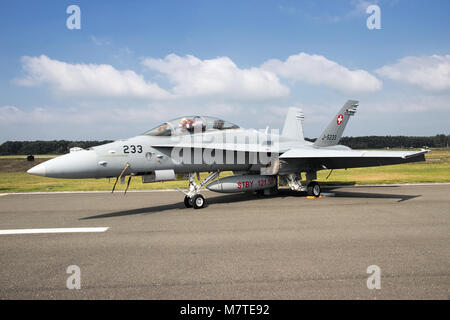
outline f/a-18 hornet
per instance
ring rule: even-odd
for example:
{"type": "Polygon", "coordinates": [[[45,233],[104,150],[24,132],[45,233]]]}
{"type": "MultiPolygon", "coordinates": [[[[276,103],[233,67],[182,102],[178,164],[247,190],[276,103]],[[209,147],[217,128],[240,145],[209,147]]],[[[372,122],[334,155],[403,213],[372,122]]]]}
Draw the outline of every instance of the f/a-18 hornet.
{"type": "Polygon", "coordinates": [[[350,117],[356,113],[359,101],[349,100],[332,119],[330,123],[314,143],[305,141],[303,133],[302,123],[304,116],[301,110],[296,108],[289,108],[281,134],[276,130],[245,130],[234,124],[217,118],[202,116],[187,116],[166,122],[143,134],[131,138],[93,147],[88,149],[72,148],[69,153],[44,162],[28,170],[30,174],[48,177],[73,179],[94,178],[116,178],[113,191],[119,179],[123,185],[128,175],[126,191],[132,177],[140,176],[143,183],[174,180],[189,180],[188,190],[177,189],[185,194],[184,202],[186,207],[201,208],[205,206],[205,198],[200,192],[202,187],[220,193],[253,192],[268,195],[278,192],[278,186],[289,186],[292,190],[301,191],[316,197],[320,196],[321,189],[317,181],[317,171],[322,170],[390,165],[412,162],[424,161],[427,150],[417,151],[377,151],[353,150],[348,147],[338,144],[350,117]],[[232,171],[233,175],[217,179],[222,171],[232,171]],[[200,172],[209,172],[208,176],[200,182],[200,172]]]}

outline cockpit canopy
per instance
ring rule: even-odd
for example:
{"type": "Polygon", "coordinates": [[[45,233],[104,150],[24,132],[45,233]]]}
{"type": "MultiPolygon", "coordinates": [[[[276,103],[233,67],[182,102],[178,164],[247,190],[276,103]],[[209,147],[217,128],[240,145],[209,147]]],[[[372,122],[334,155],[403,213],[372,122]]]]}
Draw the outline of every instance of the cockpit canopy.
{"type": "Polygon", "coordinates": [[[198,116],[186,116],[169,121],[162,124],[146,132],[145,135],[158,136],[174,136],[179,135],[196,133],[208,131],[218,130],[239,129],[239,126],[229,122],[216,118],[212,117],[198,116]]]}

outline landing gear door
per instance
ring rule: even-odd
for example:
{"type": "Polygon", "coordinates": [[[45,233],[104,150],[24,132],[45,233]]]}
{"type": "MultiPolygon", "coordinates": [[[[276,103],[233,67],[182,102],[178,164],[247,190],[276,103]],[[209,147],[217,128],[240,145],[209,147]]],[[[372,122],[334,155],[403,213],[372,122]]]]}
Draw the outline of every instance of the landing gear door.
{"type": "Polygon", "coordinates": [[[280,167],[280,161],[278,157],[271,157],[270,161],[266,166],[261,168],[260,170],[260,174],[263,175],[277,175],[280,167]]]}

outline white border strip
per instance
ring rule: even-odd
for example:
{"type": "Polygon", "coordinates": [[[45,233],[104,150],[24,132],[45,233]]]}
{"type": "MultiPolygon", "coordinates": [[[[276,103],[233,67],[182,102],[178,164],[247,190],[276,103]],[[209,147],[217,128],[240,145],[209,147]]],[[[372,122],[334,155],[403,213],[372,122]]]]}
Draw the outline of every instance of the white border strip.
{"type": "Polygon", "coordinates": [[[78,233],[99,232],[103,232],[107,231],[110,227],[92,227],[90,228],[54,228],[32,229],[18,229],[4,230],[0,230],[0,235],[26,234],[37,234],[60,233],[78,233]]]}
{"type": "MultiPolygon", "coordinates": [[[[11,195],[40,195],[63,194],[111,194],[111,191],[99,190],[101,191],[65,191],[43,192],[18,192],[4,193],[0,194],[0,196],[11,195]]],[[[128,190],[127,193],[143,193],[164,192],[174,192],[178,190],[170,189],[155,189],[153,190],[128,190]]],[[[123,190],[117,190],[113,193],[116,194],[124,194],[123,190]]]]}

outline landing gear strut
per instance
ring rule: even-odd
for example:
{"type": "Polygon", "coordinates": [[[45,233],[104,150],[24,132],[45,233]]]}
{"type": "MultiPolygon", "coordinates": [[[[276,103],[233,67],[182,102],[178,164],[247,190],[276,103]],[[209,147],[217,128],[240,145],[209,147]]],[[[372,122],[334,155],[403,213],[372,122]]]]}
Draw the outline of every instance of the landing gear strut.
{"type": "Polygon", "coordinates": [[[201,188],[211,182],[219,176],[219,172],[213,172],[199,184],[195,184],[195,175],[192,173],[189,174],[189,191],[185,192],[179,189],[177,189],[185,194],[184,203],[187,208],[193,207],[195,209],[199,209],[204,207],[206,203],[204,196],[199,193],[201,188]]]}

